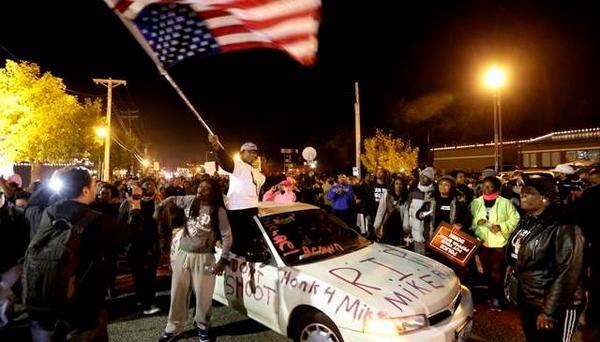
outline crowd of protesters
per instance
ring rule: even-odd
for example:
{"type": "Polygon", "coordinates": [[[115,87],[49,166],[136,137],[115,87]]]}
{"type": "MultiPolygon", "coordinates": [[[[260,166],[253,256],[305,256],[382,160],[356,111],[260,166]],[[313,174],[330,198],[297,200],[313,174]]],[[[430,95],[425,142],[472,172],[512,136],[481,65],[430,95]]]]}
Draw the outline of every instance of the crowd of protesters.
{"type": "Polygon", "coordinates": [[[594,212],[600,202],[600,170],[598,166],[576,168],[566,163],[545,172],[529,172],[521,170],[499,174],[489,168],[475,174],[457,170],[447,173],[428,166],[411,174],[392,174],[381,168],[361,179],[340,174],[335,179],[324,174],[318,177],[311,171],[293,178],[289,177],[269,188],[263,196],[263,201],[291,202],[297,200],[319,206],[327,210],[369,239],[410,249],[445,263],[454,269],[464,283],[474,286],[475,277],[486,285],[490,310],[500,312],[511,302],[519,307],[527,341],[567,341],[572,339],[578,327],[581,315],[585,311],[585,322],[582,338],[587,341],[599,340],[598,329],[600,305],[597,298],[600,279],[597,263],[599,246],[598,233],[599,224],[594,212]],[[436,230],[442,222],[471,235],[482,243],[477,255],[467,267],[459,267],[433,252],[427,246],[436,230]]]}
{"type": "MultiPolygon", "coordinates": [[[[264,175],[254,166],[257,146],[248,142],[241,147],[242,161],[234,161],[223,152],[217,136],[210,136],[210,140],[227,175],[200,173],[191,177],[131,177],[107,182],[95,181],[78,168],[62,172],[72,189],[59,195],[46,183],[34,182],[26,190],[19,183],[0,179],[0,222],[3,241],[12,241],[0,250],[0,328],[9,322],[12,304],[21,290],[19,279],[23,270],[22,260],[28,250],[55,226],[55,217],[66,217],[72,224],[84,222],[94,227],[93,239],[82,237],[87,260],[102,260],[102,270],[92,267],[91,280],[108,284],[108,294],[114,296],[118,257],[125,253],[131,269],[137,299],[143,313],[150,315],[160,311],[155,302],[157,271],[161,258],[170,250],[172,227],[185,227],[173,265],[180,265],[173,273],[169,321],[159,340],[167,341],[181,331],[186,319],[190,290],[196,293],[196,323],[201,341],[208,340],[211,292],[205,289],[214,287],[214,276],[223,272],[229,254],[244,255],[246,246],[234,241],[245,241],[243,225],[257,213],[259,200],[287,203],[298,201],[315,205],[328,211],[369,239],[412,250],[449,264],[468,286],[477,277],[487,285],[490,310],[500,311],[511,302],[519,306],[527,340],[570,340],[583,311],[586,321],[584,339],[591,341],[599,338],[600,305],[597,291],[600,281],[598,265],[598,221],[595,215],[600,199],[600,170],[597,166],[576,170],[570,165],[558,165],[551,173],[518,171],[499,174],[488,168],[477,173],[436,171],[433,167],[423,167],[410,174],[392,173],[380,167],[361,179],[355,176],[318,174],[313,170],[293,175],[264,175]],[[428,243],[442,222],[471,235],[482,243],[477,255],[467,267],[459,269],[429,250],[428,243]],[[221,260],[209,259],[218,238],[226,251],[221,260]],[[89,212],[99,212],[101,218],[89,217],[89,212]],[[211,230],[210,239],[201,236],[211,230]]],[[[101,287],[93,286],[78,298],[91,314],[79,316],[57,332],[57,317],[32,312],[32,335],[36,341],[52,340],[52,334],[94,334],[102,340],[107,322],[101,287]]]]}

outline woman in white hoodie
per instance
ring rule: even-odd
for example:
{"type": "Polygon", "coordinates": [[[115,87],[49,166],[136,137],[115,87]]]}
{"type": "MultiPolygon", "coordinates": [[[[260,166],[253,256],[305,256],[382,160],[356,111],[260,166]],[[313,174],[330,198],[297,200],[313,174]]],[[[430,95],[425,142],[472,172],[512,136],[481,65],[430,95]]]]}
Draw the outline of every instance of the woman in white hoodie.
{"type": "Polygon", "coordinates": [[[396,178],[389,189],[385,189],[380,200],[374,222],[375,233],[380,242],[396,246],[402,245],[403,237],[403,222],[407,214],[406,200],[408,191],[404,178],[396,178]]]}

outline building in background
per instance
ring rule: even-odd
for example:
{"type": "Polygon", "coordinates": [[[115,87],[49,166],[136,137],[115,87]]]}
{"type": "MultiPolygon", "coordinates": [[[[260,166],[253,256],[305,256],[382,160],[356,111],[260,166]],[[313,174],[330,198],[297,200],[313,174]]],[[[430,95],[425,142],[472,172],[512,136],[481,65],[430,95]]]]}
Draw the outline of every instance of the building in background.
{"type": "MultiPolygon", "coordinates": [[[[542,136],[523,140],[504,142],[502,152],[503,170],[508,171],[517,168],[551,168],[561,163],[593,163],[600,162],[600,128],[590,128],[586,129],[554,132],[542,136]]],[[[479,171],[485,168],[494,168],[494,143],[468,145],[432,148],[433,162],[436,169],[442,170],[463,169],[470,172],[479,171]]]]}

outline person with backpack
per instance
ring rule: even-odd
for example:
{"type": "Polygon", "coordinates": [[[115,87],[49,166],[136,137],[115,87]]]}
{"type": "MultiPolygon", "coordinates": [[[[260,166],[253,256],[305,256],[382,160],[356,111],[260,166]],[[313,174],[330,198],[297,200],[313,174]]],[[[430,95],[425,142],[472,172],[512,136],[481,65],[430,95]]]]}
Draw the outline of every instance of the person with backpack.
{"type": "Polygon", "coordinates": [[[215,285],[215,275],[221,275],[228,263],[232,240],[232,235],[219,183],[212,179],[204,179],[199,185],[196,195],[178,196],[172,196],[163,201],[157,209],[155,216],[158,217],[162,208],[174,204],[186,212],[186,221],[178,246],[175,251],[175,257],[172,265],[171,298],[168,322],[166,327],[159,338],[159,342],[171,341],[184,331],[184,326],[187,320],[190,296],[190,286],[194,292],[196,300],[196,307],[194,321],[200,342],[210,342],[210,336],[208,331],[213,292],[215,285]],[[215,244],[219,238],[222,242],[222,251],[219,261],[215,263],[215,244]]]}
{"type": "MultiPolygon", "coordinates": [[[[96,195],[96,186],[88,170],[80,167],[70,167],[57,174],[56,183],[61,185],[58,191],[63,199],[47,208],[43,214],[37,230],[26,252],[23,267],[23,301],[31,319],[31,333],[34,342],[59,341],[108,341],[106,304],[107,286],[104,263],[102,256],[105,251],[124,245],[129,242],[133,231],[141,229],[140,201],[130,197],[131,205],[127,224],[121,224],[114,218],[92,210],[89,205],[94,202],[96,195]]],[[[136,188],[133,193],[141,193],[141,189],[136,188]]]]}

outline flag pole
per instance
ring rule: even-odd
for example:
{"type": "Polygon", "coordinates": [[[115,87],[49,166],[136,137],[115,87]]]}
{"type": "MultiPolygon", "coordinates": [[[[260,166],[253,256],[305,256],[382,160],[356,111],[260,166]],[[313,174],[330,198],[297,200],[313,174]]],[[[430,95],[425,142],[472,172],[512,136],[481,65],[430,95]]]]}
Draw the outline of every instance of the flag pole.
{"type": "MultiPolygon", "coordinates": [[[[169,83],[175,90],[181,98],[195,115],[200,122],[211,135],[214,135],[214,133],[195,108],[184,93],[170,75],[159,60],[156,55],[139,30],[127,20],[123,18],[121,14],[116,13],[118,17],[125,26],[130,32],[152,60],[158,69],[160,74],[164,76],[169,83]]],[[[219,145],[224,148],[222,144],[219,141],[219,145]]]]}

